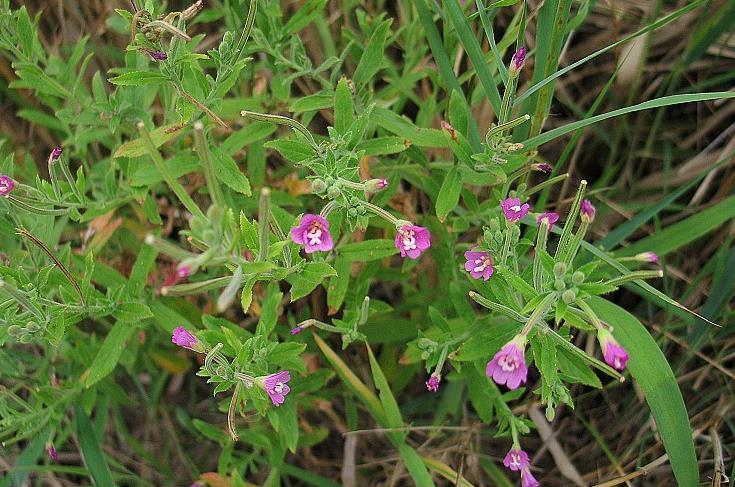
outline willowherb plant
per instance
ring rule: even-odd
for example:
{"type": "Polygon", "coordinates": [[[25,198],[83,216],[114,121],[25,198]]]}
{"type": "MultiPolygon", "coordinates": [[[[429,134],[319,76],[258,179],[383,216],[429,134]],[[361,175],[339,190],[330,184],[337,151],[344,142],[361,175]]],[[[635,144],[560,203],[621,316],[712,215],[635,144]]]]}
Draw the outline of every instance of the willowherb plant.
{"type": "MultiPolygon", "coordinates": [[[[469,415],[506,442],[494,455],[528,487],[537,486],[524,438],[534,425],[515,403],[539,401],[552,422],[563,406],[575,408],[571,384],[602,389],[601,375],[623,383],[629,362],[634,380],[646,369],[636,339],[656,344],[635,319],[603,297],[625,285],[637,285],[677,309],[684,307],[642,282],[661,277],[659,256],[651,251],[619,256],[585,241],[597,214],[595,195],[581,179],[570,205],[548,206],[549,191],[570,180],[539,154],[537,117],[549,115],[543,97],[526,112],[518,87],[536,52],[521,45],[526,16],[495,45],[483,1],[475,6],[452,0],[444,7],[422,1],[400,3],[415,20],[396,30],[385,13],[374,15],[343,1],[354,21],[336,46],[322,13],[328,1],[310,0],[286,21],[277,0],[226,2],[218,9],[200,0],[180,11],[169,11],[166,2],[135,0],[108,22],[128,39],[106,81],[99,71],[88,81],[87,38],[73,46],[65,59],[46,53],[38,36],[38,20],[4,0],[0,21],[0,52],[11,61],[17,78],[9,87],[30,90],[47,112],[30,118],[48,124],[58,142],[39,171],[10,154],[0,163],[0,221],[4,256],[0,269],[0,363],[9,365],[0,385],[0,438],[4,446],[25,441],[35,458],[45,449],[50,463],[66,461],[63,453],[78,447],[97,485],[113,485],[127,474],[122,462],[107,462],[99,444],[108,414],[131,447],[143,451],[125,425],[123,409],[141,401],[150,421],[160,408],[168,429],[172,420],[160,396],[169,390],[182,434],[221,445],[217,471],[235,486],[250,476],[276,486],[281,475],[307,475],[291,464],[287,453],[325,443],[329,430],[309,423],[313,413],[344,417],[349,430],[378,425],[416,485],[433,485],[433,473],[467,485],[462,469],[421,453],[408,438],[411,408],[400,409],[394,391],[406,388],[434,406],[438,397],[473,408],[469,415]],[[492,74],[478,75],[483,89],[462,90],[472,76],[456,78],[433,21],[435,14],[452,24],[477,72],[476,56],[487,61],[469,25],[476,16],[488,39],[503,97],[492,74]],[[299,33],[312,23],[324,39],[324,56],[312,60],[299,33]],[[494,115],[480,139],[475,108],[486,97],[494,115]],[[330,347],[332,333],[355,356],[368,357],[362,369],[330,347]],[[194,399],[204,377],[215,400],[187,404],[185,381],[194,399]],[[217,47],[196,26],[211,23],[227,26],[217,47]],[[404,50],[400,64],[390,61],[395,45],[404,50]],[[580,333],[590,337],[584,350],[578,347],[580,333]],[[436,57],[438,68],[424,66],[428,56],[436,57]]],[[[173,477],[224,485],[190,467],[173,477]]]]}

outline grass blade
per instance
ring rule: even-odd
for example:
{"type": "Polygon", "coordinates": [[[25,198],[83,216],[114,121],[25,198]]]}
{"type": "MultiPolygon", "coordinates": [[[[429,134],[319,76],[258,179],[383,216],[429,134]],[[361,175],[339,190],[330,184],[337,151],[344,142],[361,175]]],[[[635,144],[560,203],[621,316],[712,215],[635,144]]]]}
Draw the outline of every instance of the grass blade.
{"type": "Polygon", "coordinates": [[[79,442],[80,452],[86,466],[95,485],[105,487],[116,485],[114,481],[110,470],[92,426],[91,422],[81,406],[78,403],[75,407],[76,432],[79,442]]]}
{"type": "Polygon", "coordinates": [[[713,92],[709,93],[700,93],[682,94],[666,96],[615,110],[558,127],[531,138],[524,142],[524,148],[529,149],[535,148],[568,133],[604,120],[626,114],[638,111],[685,103],[707,101],[711,100],[735,98],[735,92],[713,92]]]}
{"type": "Polygon", "coordinates": [[[679,485],[694,486],[699,484],[699,474],[690,425],[685,405],[675,377],[665,357],[654,340],[642,324],[632,315],[623,309],[601,298],[596,297],[589,301],[595,311],[601,319],[614,326],[614,335],[627,350],[631,356],[628,366],[629,371],[644,393],[664,446],[668,454],[673,471],[679,485]]]}

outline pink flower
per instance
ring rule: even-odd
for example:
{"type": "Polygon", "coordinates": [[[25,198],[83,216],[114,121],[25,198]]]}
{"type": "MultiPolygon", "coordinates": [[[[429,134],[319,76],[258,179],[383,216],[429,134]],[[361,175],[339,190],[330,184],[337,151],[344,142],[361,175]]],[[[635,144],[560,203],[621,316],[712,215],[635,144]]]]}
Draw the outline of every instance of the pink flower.
{"type": "Polygon", "coordinates": [[[586,199],[581,202],[581,212],[582,220],[587,222],[591,222],[595,219],[596,209],[593,205],[589,200],[586,199]]]}
{"type": "Polygon", "coordinates": [[[547,212],[543,213],[537,217],[537,223],[539,224],[541,223],[543,219],[547,219],[548,221],[549,226],[551,226],[559,220],[559,215],[555,212],[547,212]]]}
{"type": "Polygon", "coordinates": [[[290,388],[287,384],[290,380],[290,371],[284,370],[268,376],[259,378],[261,385],[268,395],[274,405],[279,406],[284,403],[286,396],[290,393],[290,388]]]}
{"type": "Polygon", "coordinates": [[[383,178],[376,179],[371,179],[365,182],[365,190],[368,192],[376,192],[381,191],[386,188],[387,188],[389,184],[387,179],[383,178]]]}
{"type": "Polygon", "coordinates": [[[323,217],[319,215],[309,214],[303,214],[299,225],[291,229],[291,238],[296,243],[304,246],[307,254],[317,251],[330,251],[333,247],[333,242],[331,234],[329,232],[329,222],[323,217]]]}
{"type": "Polygon", "coordinates": [[[517,471],[528,468],[530,466],[529,457],[527,453],[523,450],[514,448],[508,451],[508,452],[504,458],[503,463],[505,467],[513,471],[517,471]]]}
{"type": "Polygon", "coordinates": [[[530,469],[526,468],[526,469],[521,470],[521,487],[537,487],[540,485],[537,479],[531,474],[530,469]]]}
{"type": "Polygon", "coordinates": [[[429,230],[423,227],[412,225],[404,225],[397,229],[395,240],[395,246],[400,252],[402,257],[408,257],[412,259],[418,258],[423,252],[429,248],[431,244],[430,240],[431,236],[429,230]]]}
{"type": "Polygon", "coordinates": [[[511,222],[516,222],[526,216],[530,209],[530,205],[526,203],[522,205],[519,198],[506,198],[500,205],[507,220],[511,222]]]}
{"type": "Polygon", "coordinates": [[[46,446],[46,450],[50,460],[56,462],[58,459],[58,454],[53,443],[49,442],[47,442],[46,446]]]}
{"type": "Polygon", "coordinates": [[[6,196],[10,194],[13,190],[15,186],[15,181],[9,177],[4,175],[0,175],[0,196],[6,196]]]}
{"type": "Polygon", "coordinates": [[[537,163],[532,165],[532,169],[542,172],[546,174],[550,173],[553,169],[553,166],[547,163],[537,163]]]}
{"type": "Polygon", "coordinates": [[[491,361],[489,361],[486,367],[486,376],[491,377],[496,383],[501,385],[505,384],[508,388],[513,390],[518,388],[521,383],[526,383],[528,370],[525,361],[524,353],[525,345],[525,336],[517,335],[497,352],[491,361]]]}
{"type": "Polygon", "coordinates": [[[425,383],[428,391],[433,392],[437,392],[441,381],[441,376],[437,373],[435,371],[425,383]]]}
{"type": "Polygon", "coordinates": [[[192,270],[190,266],[184,264],[177,267],[176,272],[176,277],[179,279],[184,279],[188,277],[192,274],[192,270]]]}
{"type": "Polygon", "coordinates": [[[516,74],[523,68],[525,61],[527,50],[525,47],[520,47],[514,54],[511,60],[510,66],[510,70],[516,74]]]}
{"type": "Polygon", "coordinates": [[[302,332],[303,331],[303,327],[301,326],[296,326],[289,331],[290,335],[296,335],[302,332]]]}
{"type": "Polygon", "coordinates": [[[492,276],[494,270],[493,265],[494,263],[492,258],[488,252],[482,251],[473,251],[471,250],[464,253],[464,257],[466,258],[465,269],[470,273],[473,278],[477,279],[481,278],[486,281],[492,276]]]}
{"type": "Polygon", "coordinates": [[[157,62],[165,60],[168,58],[167,54],[165,52],[146,48],[142,49],[141,50],[141,51],[148,55],[153,61],[157,62]]]}
{"type": "Polygon", "coordinates": [[[183,327],[180,326],[174,329],[172,335],[172,343],[173,343],[181,347],[189,349],[198,353],[204,353],[204,345],[193,335],[183,327]]]}
{"type": "Polygon", "coordinates": [[[618,370],[624,370],[629,359],[629,355],[621,345],[617,342],[609,331],[605,329],[598,329],[598,340],[602,349],[604,359],[607,364],[618,370]]]}
{"type": "Polygon", "coordinates": [[[58,160],[61,157],[63,150],[61,147],[57,146],[51,152],[49,156],[49,162],[54,162],[58,160]]]}
{"type": "Polygon", "coordinates": [[[655,264],[659,264],[660,260],[659,256],[653,252],[649,251],[647,252],[640,253],[635,256],[636,260],[644,262],[647,262],[655,264]]]}

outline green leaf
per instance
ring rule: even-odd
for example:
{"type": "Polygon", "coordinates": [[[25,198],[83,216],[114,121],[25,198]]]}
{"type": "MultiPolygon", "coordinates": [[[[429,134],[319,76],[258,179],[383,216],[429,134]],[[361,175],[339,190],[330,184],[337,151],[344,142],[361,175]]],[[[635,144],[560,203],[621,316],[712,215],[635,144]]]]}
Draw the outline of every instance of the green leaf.
{"type": "Polygon", "coordinates": [[[714,92],[710,93],[704,93],[682,94],[666,96],[608,112],[558,127],[531,138],[524,142],[524,149],[530,149],[535,148],[563,135],[607,119],[634,112],[655,108],[686,103],[707,101],[711,100],[735,98],[735,92],[714,92]]]}
{"type": "Polygon", "coordinates": [[[145,86],[159,84],[169,79],[164,75],[158,72],[140,71],[132,71],[109,79],[108,81],[114,85],[123,86],[145,86]]]}
{"type": "Polygon", "coordinates": [[[91,423],[89,419],[82,408],[81,403],[77,402],[74,409],[75,413],[76,432],[79,443],[80,452],[83,460],[90,473],[91,478],[96,486],[105,487],[116,485],[91,423]]]}
{"type": "Polygon", "coordinates": [[[269,122],[251,121],[248,125],[241,129],[234,132],[220,145],[223,152],[231,156],[246,146],[265,138],[277,130],[277,126],[269,122]]]}
{"type": "Polygon", "coordinates": [[[352,93],[349,87],[349,83],[347,79],[343,77],[338,82],[334,97],[334,127],[337,132],[344,135],[348,130],[354,121],[354,109],[352,93]]]}
{"type": "Polygon", "coordinates": [[[326,5],[328,0],[308,0],[301,5],[300,5],[296,12],[289,20],[284,29],[287,32],[293,34],[301,30],[313,21],[319,16],[323,15],[322,11],[326,5]]]}
{"type": "Polygon", "coordinates": [[[366,345],[372,375],[375,385],[379,392],[379,397],[387,420],[386,427],[393,428],[399,428],[403,426],[403,420],[397,403],[384,374],[373,353],[369,345],[366,345]]]}
{"type": "MultiPolygon", "coordinates": [[[[120,145],[113,155],[113,158],[130,157],[140,157],[147,154],[147,151],[145,143],[142,138],[137,138],[120,145]]],[[[178,132],[170,131],[168,130],[176,126],[176,124],[165,125],[167,126],[158,127],[150,132],[150,136],[156,148],[158,148],[176,136],[178,132]]]]}
{"type": "Polygon", "coordinates": [[[307,262],[302,271],[298,273],[290,275],[287,280],[292,284],[291,293],[291,301],[294,301],[309,294],[327,277],[336,275],[336,271],[328,264],[323,262],[307,262]]]}
{"type": "Polygon", "coordinates": [[[696,455],[692,439],[692,432],[685,404],[676,379],[664,355],[644,326],[632,315],[620,307],[601,298],[593,297],[588,301],[600,318],[614,327],[613,334],[630,355],[628,369],[645,395],[667,453],[678,484],[684,486],[695,486],[699,484],[699,473],[696,455]]]}
{"type": "Polygon", "coordinates": [[[624,256],[629,256],[646,251],[652,251],[662,256],[677,250],[689,243],[719,228],[729,220],[735,217],[735,196],[730,196],[711,207],[696,213],[685,219],[658,231],[649,237],[644,238],[621,250],[617,255],[624,256]]]}
{"type": "Polygon", "coordinates": [[[232,189],[237,192],[247,196],[251,196],[251,188],[249,180],[242,172],[230,155],[217,147],[212,147],[213,162],[216,175],[219,180],[232,189]]]}
{"type": "Polygon", "coordinates": [[[398,251],[393,240],[385,239],[377,239],[360,242],[356,242],[342,245],[338,249],[339,255],[346,260],[351,262],[356,261],[361,262],[365,262],[377,260],[396,254],[398,251]]]}
{"type": "Polygon", "coordinates": [[[153,314],[148,306],[142,303],[132,302],[124,303],[118,305],[112,315],[119,321],[125,321],[131,323],[135,323],[153,317],[153,314]]]}
{"type": "Polygon", "coordinates": [[[437,216],[441,222],[445,221],[448,214],[457,206],[462,186],[462,178],[456,166],[449,171],[447,176],[444,180],[440,189],[436,202],[436,212],[437,216]]]}
{"type": "Polygon", "coordinates": [[[367,45],[361,57],[353,76],[354,81],[358,88],[366,85],[375,75],[381,67],[385,59],[384,53],[386,41],[390,32],[390,27],[392,23],[392,18],[384,21],[376,28],[367,45]]]}
{"type": "Polygon", "coordinates": [[[82,376],[82,383],[85,388],[89,388],[110,374],[115,368],[125,348],[126,343],[136,329],[135,323],[130,322],[118,321],[109,332],[88,370],[82,376]]]}

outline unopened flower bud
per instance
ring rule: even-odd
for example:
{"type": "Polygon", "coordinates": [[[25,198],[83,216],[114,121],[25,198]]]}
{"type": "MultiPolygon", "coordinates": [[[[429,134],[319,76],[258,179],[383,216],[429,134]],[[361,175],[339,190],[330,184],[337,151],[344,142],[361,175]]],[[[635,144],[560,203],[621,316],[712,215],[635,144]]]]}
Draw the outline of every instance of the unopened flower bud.
{"type": "Polygon", "coordinates": [[[331,199],[335,199],[340,196],[341,192],[339,188],[335,185],[333,185],[328,188],[327,192],[327,196],[331,199]]]}
{"type": "Polygon", "coordinates": [[[553,168],[554,167],[547,163],[539,163],[535,164],[532,164],[532,168],[533,170],[542,172],[546,174],[550,173],[553,169],[553,168]]]}
{"type": "Polygon", "coordinates": [[[13,190],[15,186],[15,181],[8,176],[0,175],[0,196],[8,196],[13,190]]]}
{"type": "Polygon", "coordinates": [[[327,190],[327,185],[325,181],[321,179],[315,179],[313,180],[312,181],[312,191],[315,193],[321,193],[327,190]]]}
{"type": "Polygon", "coordinates": [[[581,220],[589,223],[594,221],[595,216],[596,212],[596,208],[594,206],[589,200],[586,199],[582,201],[580,213],[581,211],[581,220]]]}
{"type": "Polygon", "coordinates": [[[648,252],[639,253],[635,257],[636,261],[646,262],[655,264],[659,264],[660,259],[656,253],[648,251],[648,252]]]}
{"type": "Polygon", "coordinates": [[[576,292],[570,289],[567,289],[562,293],[562,297],[563,301],[567,304],[569,304],[573,303],[576,299],[576,292]]]}
{"type": "Polygon", "coordinates": [[[554,282],[554,289],[558,291],[561,291],[565,289],[566,285],[563,279],[559,278],[556,278],[554,282]]]}
{"type": "Polygon", "coordinates": [[[562,262],[558,262],[554,265],[553,270],[553,272],[555,276],[562,276],[566,273],[567,269],[567,265],[562,262]]]}
{"type": "Polygon", "coordinates": [[[357,217],[358,213],[356,208],[352,207],[347,210],[347,213],[350,218],[354,218],[357,217]]]}
{"type": "Polygon", "coordinates": [[[377,192],[382,190],[388,187],[388,180],[384,178],[377,179],[371,179],[365,182],[365,190],[368,192],[377,192]]]}
{"type": "Polygon", "coordinates": [[[573,284],[578,285],[582,284],[583,283],[585,278],[585,274],[584,273],[580,271],[575,271],[572,276],[572,280],[573,284]]]}
{"type": "Polygon", "coordinates": [[[49,162],[55,162],[61,157],[63,150],[61,147],[57,146],[51,152],[49,156],[49,162]]]}
{"type": "Polygon", "coordinates": [[[511,60],[509,68],[510,74],[513,76],[517,76],[523,67],[524,66],[527,52],[526,48],[522,46],[515,52],[511,60]]]}

